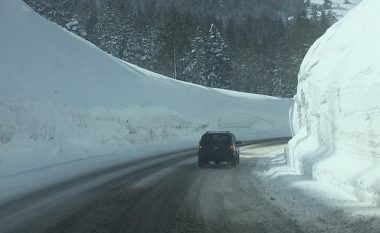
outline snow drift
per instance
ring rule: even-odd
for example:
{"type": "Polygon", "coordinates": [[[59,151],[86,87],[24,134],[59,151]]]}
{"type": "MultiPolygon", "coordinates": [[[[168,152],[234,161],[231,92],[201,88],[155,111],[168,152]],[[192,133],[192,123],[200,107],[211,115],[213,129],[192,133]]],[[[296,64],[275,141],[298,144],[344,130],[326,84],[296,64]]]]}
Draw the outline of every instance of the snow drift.
{"type": "Polygon", "coordinates": [[[290,133],[287,113],[292,101],[282,99],[207,88],[170,79],[124,62],[105,53],[93,45],[38,15],[20,0],[0,0],[0,179],[27,171],[70,161],[81,160],[112,151],[125,149],[125,157],[146,152],[142,149],[155,145],[155,152],[186,148],[194,148],[201,134],[207,130],[229,130],[235,132],[239,139],[249,139],[288,136],[290,133]]]}
{"type": "Polygon", "coordinates": [[[376,204],[380,204],[380,76],[380,28],[378,24],[380,17],[378,10],[380,6],[380,0],[365,0],[331,28],[311,47],[301,66],[297,94],[295,98],[296,102],[292,116],[293,130],[295,137],[290,141],[288,151],[290,162],[299,172],[330,183],[350,192],[363,200],[376,204]]]}

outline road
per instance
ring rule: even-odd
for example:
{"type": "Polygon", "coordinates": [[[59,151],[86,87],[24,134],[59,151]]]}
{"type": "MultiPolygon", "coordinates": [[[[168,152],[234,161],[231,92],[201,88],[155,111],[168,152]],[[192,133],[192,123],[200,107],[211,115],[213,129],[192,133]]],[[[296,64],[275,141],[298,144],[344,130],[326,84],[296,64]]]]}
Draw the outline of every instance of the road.
{"type": "Polygon", "coordinates": [[[196,167],[196,154],[194,150],[159,156],[152,159],[146,159],[125,164],[95,172],[24,196],[4,204],[0,205],[0,232],[29,233],[33,232],[54,233],[82,233],[151,232],[157,233],[164,232],[216,232],[220,233],[227,232],[270,232],[293,233],[302,232],[298,226],[296,221],[289,216],[262,192],[259,181],[252,176],[252,169],[260,169],[260,161],[268,150],[284,146],[287,141],[281,140],[257,142],[248,148],[252,156],[243,156],[248,150],[241,148],[242,157],[239,168],[231,168],[227,164],[211,165],[202,170],[196,167]]]}

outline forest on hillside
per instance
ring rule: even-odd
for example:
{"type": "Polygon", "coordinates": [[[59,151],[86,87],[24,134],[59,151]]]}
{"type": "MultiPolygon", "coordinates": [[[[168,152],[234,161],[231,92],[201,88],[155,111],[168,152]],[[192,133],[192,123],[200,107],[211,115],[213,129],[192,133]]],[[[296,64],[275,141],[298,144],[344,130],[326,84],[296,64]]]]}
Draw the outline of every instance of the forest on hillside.
{"type": "Polygon", "coordinates": [[[147,69],[176,79],[212,87],[223,88],[260,94],[284,97],[292,97],[296,92],[298,70],[305,54],[313,42],[324,33],[335,19],[330,15],[315,11],[310,15],[306,14],[307,3],[301,0],[135,0],[25,0],[35,11],[89,41],[108,53],[126,61],[147,69]]]}

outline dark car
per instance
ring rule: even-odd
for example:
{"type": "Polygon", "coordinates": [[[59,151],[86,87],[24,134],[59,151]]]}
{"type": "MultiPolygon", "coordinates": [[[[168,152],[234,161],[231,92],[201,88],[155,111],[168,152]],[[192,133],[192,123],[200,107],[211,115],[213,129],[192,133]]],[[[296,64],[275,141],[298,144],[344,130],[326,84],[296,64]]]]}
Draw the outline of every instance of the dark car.
{"type": "Polygon", "coordinates": [[[216,165],[222,162],[228,162],[231,166],[236,167],[240,159],[239,154],[239,150],[238,145],[240,145],[242,141],[237,141],[233,133],[226,131],[215,131],[211,132],[206,132],[202,137],[199,143],[198,152],[198,167],[202,168],[212,160],[216,165]]]}

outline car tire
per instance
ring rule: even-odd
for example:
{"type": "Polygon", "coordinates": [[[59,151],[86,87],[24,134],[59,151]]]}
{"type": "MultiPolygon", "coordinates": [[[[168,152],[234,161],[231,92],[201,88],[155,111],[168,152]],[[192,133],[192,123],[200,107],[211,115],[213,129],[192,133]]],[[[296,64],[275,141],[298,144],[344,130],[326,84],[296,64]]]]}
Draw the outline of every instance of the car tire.
{"type": "Polygon", "coordinates": [[[198,167],[200,168],[204,168],[204,164],[201,158],[198,157],[198,167]]]}
{"type": "Polygon", "coordinates": [[[230,163],[232,167],[236,168],[237,166],[237,160],[238,159],[234,158],[230,161],[232,162],[230,163]]]}

